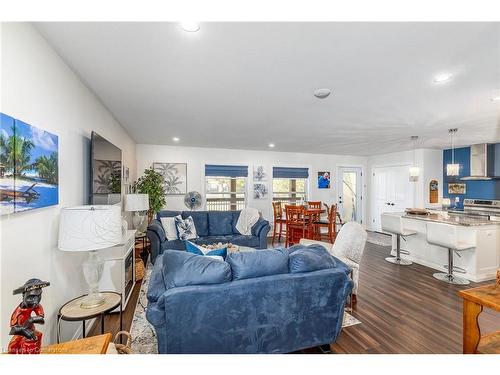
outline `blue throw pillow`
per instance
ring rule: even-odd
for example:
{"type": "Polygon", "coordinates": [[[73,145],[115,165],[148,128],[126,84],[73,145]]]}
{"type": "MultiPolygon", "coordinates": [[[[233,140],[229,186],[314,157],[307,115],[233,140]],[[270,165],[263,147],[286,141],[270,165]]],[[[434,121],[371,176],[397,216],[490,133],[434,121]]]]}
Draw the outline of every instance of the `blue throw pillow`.
{"type": "Polygon", "coordinates": [[[226,259],[227,253],[227,247],[215,249],[208,249],[202,246],[197,245],[189,241],[185,241],[186,247],[186,251],[197,255],[212,256],[220,256],[224,259],[226,259]]]}
{"type": "Polygon", "coordinates": [[[323,246],[314,244],[309,246],[305,246],[301,249],[295,248],[293,252],[289,256],[289,267],[291,273],[297,273],[310,272],[325,269],[336,268],[336,263],[335,258],[329,254],[323,246]]]}
{"type": "Polygon", "coordinates": [[[227,256],[226,260],[231,266],[233,276],[233,280],[246,279],[278,274],[288,274],[288,252],[284,249],[269,249],[267,250],[259,250],[248,252],[241,252],[231,253],[227,256]]]}
{"type": "Polygon", "coordinates": [[[163,266],[163,280],[166,289],[191,285],[201,285],[225,283],[231,281],[231,269],[228,263],[205,256],[199,256],[188,252],[173,250],[167,250],[162,254],[163,266]]]}

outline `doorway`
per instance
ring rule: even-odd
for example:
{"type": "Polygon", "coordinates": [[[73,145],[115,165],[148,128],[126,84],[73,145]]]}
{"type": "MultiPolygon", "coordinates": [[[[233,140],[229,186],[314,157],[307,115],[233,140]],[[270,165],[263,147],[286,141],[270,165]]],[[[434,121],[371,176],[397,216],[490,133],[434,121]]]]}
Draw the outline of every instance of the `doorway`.
{"type": "Polygon", "coordinates": [[[409,166],[404,166],[377,167],[372,169],[371,205],[372,215],[371,213],[372,225],[372,229],[376,231],[381,231],[381,214],[388,212],[404,212],[406,208],[411,207],[414,194],[414,183],[410,182],[408,172],[409,166]]]}
{"type": "Polygon", "coordinates": [[[362,185],[362,167],[338,167],[337,172],[338,211],[343,222],[355,221],[362,224],[362,185]]]}

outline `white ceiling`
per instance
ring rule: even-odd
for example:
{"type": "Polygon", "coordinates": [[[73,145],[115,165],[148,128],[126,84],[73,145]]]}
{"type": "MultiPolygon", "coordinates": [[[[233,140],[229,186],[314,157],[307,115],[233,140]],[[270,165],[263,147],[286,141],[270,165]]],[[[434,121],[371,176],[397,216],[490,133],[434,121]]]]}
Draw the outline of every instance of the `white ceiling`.
{"type": "Polygon", "coordinates": [[[500,102],[492,102],[490,98],[500,94],[500,23],[202,23],[198,33],[183,32],[177,23],[131,23],[37,23],[37,27],[56,50],[102,101],[138,143],[173,144],[172,136],[180,137],[179,145],[261,150],[268,150],[268,143],[275,142],[277,151],[296,151],[318,153],[369,155],[408,149],[410,135],[420,135],[417,147],[449,148],[448,127],[458,127],[457,144],[467,145],[472,143],[500,141],[500,102]],[[324,100],[313,97],[313,90],[324,87],[333,88],[333,93],[324,100]],[[454,74],[451,81],[440,84],[433,83],[433,77],[442,71],[454,74]]]}

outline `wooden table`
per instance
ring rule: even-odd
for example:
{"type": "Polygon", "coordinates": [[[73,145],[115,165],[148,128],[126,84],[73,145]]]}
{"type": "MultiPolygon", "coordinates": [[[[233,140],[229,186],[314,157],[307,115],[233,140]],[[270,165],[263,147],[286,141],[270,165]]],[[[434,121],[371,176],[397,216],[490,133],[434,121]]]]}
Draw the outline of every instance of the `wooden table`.
{"type": "Polygon", "coordinates": [[[108,346],[111,341],[112,337],[111,333],[107,333],[102,335],[94,336],[72,341],[46,346],[41,348],[41,354],[106,354],[108,346]]]}
{"type": "Polygon", "coordinates": [[[500,312],[500,287],[493,284],[485,286],[459,291],[457,294],[463,298],[463,354],[470,354],[480,353],[489,354],[500,354],[500,331],[495,332],[481,337],[480,328],[478,322],[478,315],[482,312],[484,307],[490,308],[500,312]]]}

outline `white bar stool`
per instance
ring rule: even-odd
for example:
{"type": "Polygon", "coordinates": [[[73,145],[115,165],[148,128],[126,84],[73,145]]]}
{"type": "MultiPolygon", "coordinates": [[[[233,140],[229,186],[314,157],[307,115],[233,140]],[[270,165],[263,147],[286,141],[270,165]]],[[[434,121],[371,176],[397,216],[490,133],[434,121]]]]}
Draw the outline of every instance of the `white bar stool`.
{"type": "Polygon", "coordinates": [[[470,281],[464,278],[453,275],[453,271],[464,273],[467,271],[462,268],[453,266],[453,252],[456,252],[459,257],[460,257],[459,251],[466,250],[475,247],[475,244],[463,242],[458,240],[457,226],[443,223],[427,223],[426,227],[427,229],[427,242],[431,244],[444,247],[448,249],[448,265],[443,265],[448,271],[448,273],[434,273],[433,277],[439,280],[452,284],[466,285],[470,284],[470,281]]]}
{"type": "Polygon", "coordinates": [[[401,253],[406,254],[411,254],[407,251],[401,249],[401,237],[404,237],[416,234],[416,231],[407,230],[403,228],[402,216],[397,214],[381,214],[381,226],[383,231],[396,235],[397,246],[396,249],[396,257],[388,257],[384,259],[389,262],[400,265],[411,265],[413,262],[407,259],[401,258],[401,253]]]}

